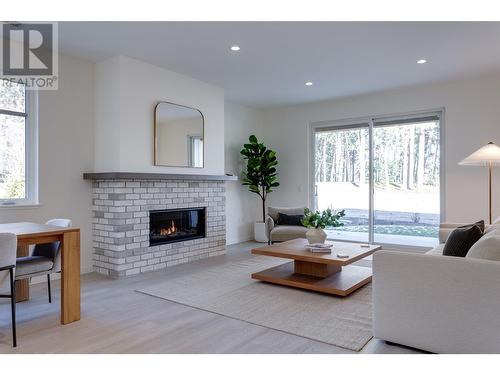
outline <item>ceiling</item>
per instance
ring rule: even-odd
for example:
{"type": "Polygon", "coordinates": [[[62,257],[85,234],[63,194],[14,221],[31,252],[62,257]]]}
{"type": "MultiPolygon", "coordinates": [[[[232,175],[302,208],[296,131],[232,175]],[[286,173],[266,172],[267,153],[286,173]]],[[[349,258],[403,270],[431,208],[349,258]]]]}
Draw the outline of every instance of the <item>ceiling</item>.
{"type": "Polygon", "coordinates": [[[237,22],[61,22],[58,27],[61,53],[94,61],[99,61],[119,54],[139,59],[198,79],[224,88],[227,100],[258,108],[262,108],[338,98],[406,86],[450,79],[459,76],[500,69],[500,22],[237,22]],[[236,44],[242,48],[237,52],[231,52],[229,47],[236,44]],[[428,64],[415,64],[418,59],[428,59],[428,64]],[[306,87],[305,81],[312,81],[314,85],[306,87]]]}

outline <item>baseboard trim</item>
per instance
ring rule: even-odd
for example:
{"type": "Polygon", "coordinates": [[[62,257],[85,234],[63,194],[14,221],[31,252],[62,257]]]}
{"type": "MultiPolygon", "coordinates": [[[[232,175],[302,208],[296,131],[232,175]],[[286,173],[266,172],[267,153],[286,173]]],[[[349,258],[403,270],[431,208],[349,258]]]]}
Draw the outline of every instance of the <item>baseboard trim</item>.
{"type": "Polygon", "coordinates": [[[253,236],[248,236],[248,237],[235,240],[234,242],[227,242],[226,244],[227,246],[232,245],[238,244],[246,242],[252,241],[254,240],[253,236]]]}

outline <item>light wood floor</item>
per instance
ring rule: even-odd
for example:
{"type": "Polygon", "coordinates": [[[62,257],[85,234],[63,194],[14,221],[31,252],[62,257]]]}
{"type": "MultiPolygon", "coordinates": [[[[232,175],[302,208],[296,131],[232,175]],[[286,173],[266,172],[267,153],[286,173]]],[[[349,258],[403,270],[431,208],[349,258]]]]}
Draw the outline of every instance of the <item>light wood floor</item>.
{"type": "MultiPolygon", "coordinates": [[[[137,288],[166,279],[195,272],[209,265],[215,265],[252,256],[249,250],[257,244],[249,243],[227,246],[229,254],[120,280],[111,280],[96,274],[90,274],[82,276],[82,320],[66,326],[59,325],[59,281],[53,281],[53,304],[48,304],[46,284],[35,284],[31,290],[31,301],[18,303],[18,348],[11,348],[10,307],[7,300],[0,301],[0,353],[355,353],[342,348],[244,322],[135,292],[137,288]]],[[[365,347],[361,353],[420,353],[415,350],[398,346],[390,346],[379,340],[372,339],[365,347]]]]}

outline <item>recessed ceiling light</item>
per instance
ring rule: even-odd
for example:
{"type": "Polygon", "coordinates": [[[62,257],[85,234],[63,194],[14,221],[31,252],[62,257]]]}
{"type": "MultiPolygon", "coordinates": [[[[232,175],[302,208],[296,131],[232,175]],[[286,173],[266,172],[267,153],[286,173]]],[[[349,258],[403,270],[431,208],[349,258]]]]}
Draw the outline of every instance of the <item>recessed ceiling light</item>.
{"type": "Polygon", "coordinates": [[[425,59],[421,59],[417,61],[417,64],[423,64],[427,63],[427,60],[425,59]]]}
{"type": "Polygon", "coordinates": [[[230,47],[231,51],[239,51],[240,49],[241,48],[237,45],[234,45],[230,47]]]}
{"type": "Polygon", "coordinates": [[[305,83],[305,86],[312,86],[313,84],[313,82],[309,81],[305,83]]]}

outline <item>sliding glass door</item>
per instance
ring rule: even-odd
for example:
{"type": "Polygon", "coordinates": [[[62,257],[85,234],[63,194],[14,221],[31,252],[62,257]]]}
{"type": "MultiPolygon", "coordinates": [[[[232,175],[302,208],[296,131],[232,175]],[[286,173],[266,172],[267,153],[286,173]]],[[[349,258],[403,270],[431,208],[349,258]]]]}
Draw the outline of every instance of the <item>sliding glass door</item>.
{"type": "Polygon", "coordinates": [[[440,153],[439,118],[434,117],[416,119],[375,121],[373,129],[374,213],[374,242],[410,245],[431,246],[436,244],[440,219],[440,153]]]}
{"type": "Polygon", "coordinates": [[[328,208],[347,210],[343,227],[327,229],[329,239],[420,246],[431,246],[436,244],[440,219],[440,112],[422,115],[388,118],[370,118],[364,123],[353,125],[322,125],[314,126],[314,207],[321,210],[328,208]]]}
{"type": "Polygon", "coordinates": [[[346,216],[342,219],[345,225],[340,230],[332,229],[326,229],[329,237],[341,240],[368,242],[369,238],[368,228],[369,220],[369,129],[368,124],[358,124],[334,128],[318,128],[315,134],[315,192],[317,209],[324,210],[328,208],[345,209],[346,216]]]}

